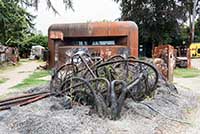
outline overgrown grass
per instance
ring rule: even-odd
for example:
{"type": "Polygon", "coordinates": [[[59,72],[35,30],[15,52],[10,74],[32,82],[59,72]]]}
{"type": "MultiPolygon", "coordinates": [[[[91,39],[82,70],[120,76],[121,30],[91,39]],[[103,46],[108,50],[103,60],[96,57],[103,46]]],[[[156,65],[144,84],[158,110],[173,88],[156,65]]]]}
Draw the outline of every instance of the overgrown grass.
{"type": "Polygon", "coordinates": [[[0,78],[0,84],[4,83],[9,79],[6,78],[0,78]]]}
{"type": "Polygon", "coordinates": [[[50,81],[46,80],[42,80],[41,78],[51,75],[50,74],[47,70],[41,70],[43,71],[39,70],[41,71],[36,71],[32,74],[26,79],[21,83],[11,88],[14,89],[23,89],[25,88],[37,86],[46,84],[50,81]]]}
{"type": "Polygon", "coordinates": [[[20,62],[21,63],[25,63],[31,61],[27,58],[25,59],[20,59],[19,63],[20,62]]]}
{"type": "Polygon", "coordinates": [[[200,70],[192,68],[193,69],[188,69],[178,68],[174,70],[174,76],[180,78],[193,78],[199,76],[200,76],[200,70]]]}

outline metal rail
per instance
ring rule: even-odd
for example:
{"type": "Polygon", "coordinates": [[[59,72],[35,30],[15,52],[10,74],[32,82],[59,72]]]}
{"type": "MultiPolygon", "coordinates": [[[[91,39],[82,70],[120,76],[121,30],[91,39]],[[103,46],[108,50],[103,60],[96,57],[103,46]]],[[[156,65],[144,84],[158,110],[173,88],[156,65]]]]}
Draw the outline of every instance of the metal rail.
{"type": "Polygon", "coordinates": [[[36,93],[23,95],[16,97],[11,98],[0,101],[0,111],[6,110],[10,109],[15,106],[24,106],[31,103],[35,102],[48,97],[52,95],[52,93],[48,92],[39,92],[41,93],[36,93]]]}

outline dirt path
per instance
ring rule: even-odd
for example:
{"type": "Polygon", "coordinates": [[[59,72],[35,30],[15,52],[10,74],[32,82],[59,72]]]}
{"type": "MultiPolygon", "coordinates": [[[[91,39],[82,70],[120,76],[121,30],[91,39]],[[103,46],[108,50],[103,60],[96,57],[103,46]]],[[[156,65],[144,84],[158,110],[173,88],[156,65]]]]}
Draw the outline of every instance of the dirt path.
{"type": "Polygon", "coordinates": [[[194,96],[198,96],[199,103],[198,103],[196,108],[192,110],[192,114],[188,116],[189,119],[192,124],[191,125],[191,126],[184,128],[186,130],[182,133],[185,134],[199,134],[200,132],[200,115],[199,117],[200,113],[200,76],[192,78],[174,78],[174,81],[178,87],[182,87],[179,89],[184,89],[190,93],[196,95],[194,96]]]}
{"type": "Polygon", "coordinates": [[[190,90],[195,93],[199,93],[200,95],[200,76],[192,78],[174,78],[174,83],[180,86],[181,87],[185,88],[189,90],[190,90]]]}
{"type": "Polygon", "coordinates": [[[0,85],[0,95],[4,94],[10,91],[10,89],[8,89],[20,83],[25,79],[31,74],[33,73],[33,72],[36,68],[36,67],[40,65],[40,63],[36,61],[28,61],[26,62],[22,62],[22,65],[11,70],[7,70],[0,74],[0,78],[4,78],[8,79],[5,83],[1,84],[0,85]]]}
{"type": "Polygon", "coordinates": [[[200,59],[192,59],[191,62],[192,67],[195,68],[200,69],[200,59]]]}

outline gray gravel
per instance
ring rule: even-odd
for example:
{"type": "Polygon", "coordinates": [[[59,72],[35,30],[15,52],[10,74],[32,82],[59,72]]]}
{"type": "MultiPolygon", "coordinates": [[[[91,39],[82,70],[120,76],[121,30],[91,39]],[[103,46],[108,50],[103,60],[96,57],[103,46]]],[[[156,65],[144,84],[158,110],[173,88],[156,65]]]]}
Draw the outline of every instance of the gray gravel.
{"type": "Polygon", "coordinates": [[[193,94],[189,94],[189,92],[184,92],[182,91],[177,94],[169,94],[165,87],[160,87],[154,98],[150,98],[140,103],[133,102],[131,99],[127,99],[123,108],[120,120],[114,121],[107,119],[101,119],[95,114],[91,112],[90,107],[86,106],[82,106],[74,105],[72,109],[59,108],[52,110],[52,106],[60,104],[58,99],[51,97],[26,106],[21,108],[17,107],[10,109],[12,110],[0,112],[0,134],[141,134],[157,134],[162,133],[166,134],[177,133],[184,133],[189,125],[183,122],[189,122],[187,115],[191,110],[196,108],[198,103],[198,98],[193,94]],[[151,105],[151,108],[147,107],[151,105]]]}

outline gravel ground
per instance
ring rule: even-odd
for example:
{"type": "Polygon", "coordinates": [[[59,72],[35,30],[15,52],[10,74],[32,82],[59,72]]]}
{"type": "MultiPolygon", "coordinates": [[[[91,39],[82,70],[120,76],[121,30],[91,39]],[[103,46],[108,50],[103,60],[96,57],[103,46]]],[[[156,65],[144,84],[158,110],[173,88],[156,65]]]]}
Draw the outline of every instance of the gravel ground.
{"type": "MultiPolygon", "coordinates": [[[[91,112],[90,107],[86,106],[82,106],[74,105],[72,109],[67,109],[61,108],[56,110],[51,108],[60,101],[54,97],[47,98],[43,100],[37,102],[20,108],[19,107],[15,107],[8,111],[4,111],[0,113],[0,133],[5,134],[72,134],[140,134],[169,134],[180,133],[184,134],[192,132],[196,134],[196,131],[192,130],[192,123],[189,117],[193,113],[193,109],[199,108],[198,98],[197,96],[186,91],[179,90],[179,94],[169,93],[166,87],[160,87],[157,92],[155,97],[147,99],[140,103],[133,102],[131,99],[127,99],[123,108],[121,115],[121,119],[114,121],[107,119],[99,118],[96,114],[91,112]]],[[[31,93],[33,90],[31,88],[31,93]]]]}

